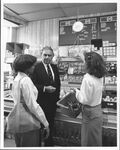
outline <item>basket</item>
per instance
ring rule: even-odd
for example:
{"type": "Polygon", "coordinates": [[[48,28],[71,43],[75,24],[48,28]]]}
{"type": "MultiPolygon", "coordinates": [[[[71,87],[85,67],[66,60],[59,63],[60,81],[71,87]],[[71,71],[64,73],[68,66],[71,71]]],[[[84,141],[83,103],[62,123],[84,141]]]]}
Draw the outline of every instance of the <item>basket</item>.
{"type": "Polygon", "coordinates": [[[57,105],[60,107],[61,111],[63,114],[73,118],[76,118],[82,111],[82,104],[78,102],[78,101],[75,96],[75,93],[71,92],[72,93],[67,93],[62,99],[57,102],[57,105]]]}

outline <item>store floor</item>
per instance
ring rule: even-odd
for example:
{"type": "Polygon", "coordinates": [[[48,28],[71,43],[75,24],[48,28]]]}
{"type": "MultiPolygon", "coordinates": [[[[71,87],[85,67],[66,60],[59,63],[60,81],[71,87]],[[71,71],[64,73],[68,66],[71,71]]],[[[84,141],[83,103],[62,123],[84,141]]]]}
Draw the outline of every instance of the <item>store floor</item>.
{"type": "Polygon", "coordinates": [[[16,145],[14,139],[5,138],[4,143],[4,147],[16,147],[16,145]]]}

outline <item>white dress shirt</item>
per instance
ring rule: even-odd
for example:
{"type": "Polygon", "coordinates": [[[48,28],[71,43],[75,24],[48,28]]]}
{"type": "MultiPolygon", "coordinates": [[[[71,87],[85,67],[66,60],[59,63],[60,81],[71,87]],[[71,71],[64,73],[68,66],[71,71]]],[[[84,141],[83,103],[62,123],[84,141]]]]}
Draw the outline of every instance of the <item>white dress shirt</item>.
{"type": "Polygon", "coordinates": [[[76,89],[76,97],[80,103],[91,106],[95,106],[99,104],[101,104],[102,97],[103,83],[103,78],[98,78],[87,73],[88,74],[85,74],[82,82],[80,90],[76,89]]]}
{"type": "Polygon", "coordinates": [[[22,94],[24,98],[24,100],[27,106],[32,113],[39,119],[42,124],[46,127],[48,126],[48,121],[47,121],[44,113],[42,109],[36,101],[37,100],[38,92],[37,88],[34,85],[32,81],[25,73],[19,72],[18,71],[18,75],[15,78],[13,84],[13,91],[12,89],[14,103],[16,104],[19,100],[20,95],[19,84],[20,82],[20,86],[22,93],[22,94]]]}

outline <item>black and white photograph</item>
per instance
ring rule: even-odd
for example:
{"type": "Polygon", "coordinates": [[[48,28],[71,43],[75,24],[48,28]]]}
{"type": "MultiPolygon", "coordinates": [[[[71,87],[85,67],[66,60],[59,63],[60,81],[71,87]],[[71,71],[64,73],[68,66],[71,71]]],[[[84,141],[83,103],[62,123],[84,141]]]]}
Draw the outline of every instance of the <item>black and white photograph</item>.
{"type": "Polygon", "coordinates": [[[97,150],[95,149],[106,150],[119,150],[119,96],[120,92],[119,65],[118,66],[120,56],[119,47],[120,41],[118,41],[119,21],[119,5],[118,1],[82,1],[78,0],[72,1],[54,1],[26,0],[22,1],[12,0],[1,0],[1,82],[0,121],[0,148],[5,149],[17,149],[21,148],[36,149],[54,149],[58,150],[62,149],[97,150]]]}

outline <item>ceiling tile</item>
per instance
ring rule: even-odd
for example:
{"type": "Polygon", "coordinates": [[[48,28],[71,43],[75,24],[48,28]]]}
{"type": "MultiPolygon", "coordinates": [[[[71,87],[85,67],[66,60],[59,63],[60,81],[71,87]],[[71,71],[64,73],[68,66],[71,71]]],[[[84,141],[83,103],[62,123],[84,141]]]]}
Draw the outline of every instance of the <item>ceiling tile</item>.
{"type": "Polygon", "coordinates": [[[65,11],[66,16],[70,17],[71,16],[77,16],[86,15],[100,13],[107,12],[116,11],[116,5],[108,4],[103,3],[105,4],[102,3],[102,4],[95,3],[97,4],[84,5],[70,8],[71,7],[65,8],[63,8],[64,13],[65,11]]]}
{"type": "Polygon", "coordinates": [[[24,4],[20,3],[19,4],[18,3],[14,4],[6,4],[4,5],[11,9],[18,13],[18,14],[31,13],[31,12],[44,11],[52,9],[59,7],[58,3],[22,3],[24,4]]]}
{"type": "Polygon", "coordinates": [[[35,21],[43,19],[49,19],[53,18],[64,17],[64,12],[59,8],[57,9],[55,9],[46,11],[42,11],[33,13],[20,15],[23,19],[24,18],[29,21],[35,21]]]}
{"type": "Polygon", "coordinates": [[[8,9],[4,7],[4,12],[12,16],[15,16],[22,19],[23,18],[27,21],[34,21],[42,19],[49,19],[61,17],[67,17],[85,15],[100,13],[106,12],[117,11],[117,3],[10,3],[8,4],[4,4],[10,9],[8,9]]]}

